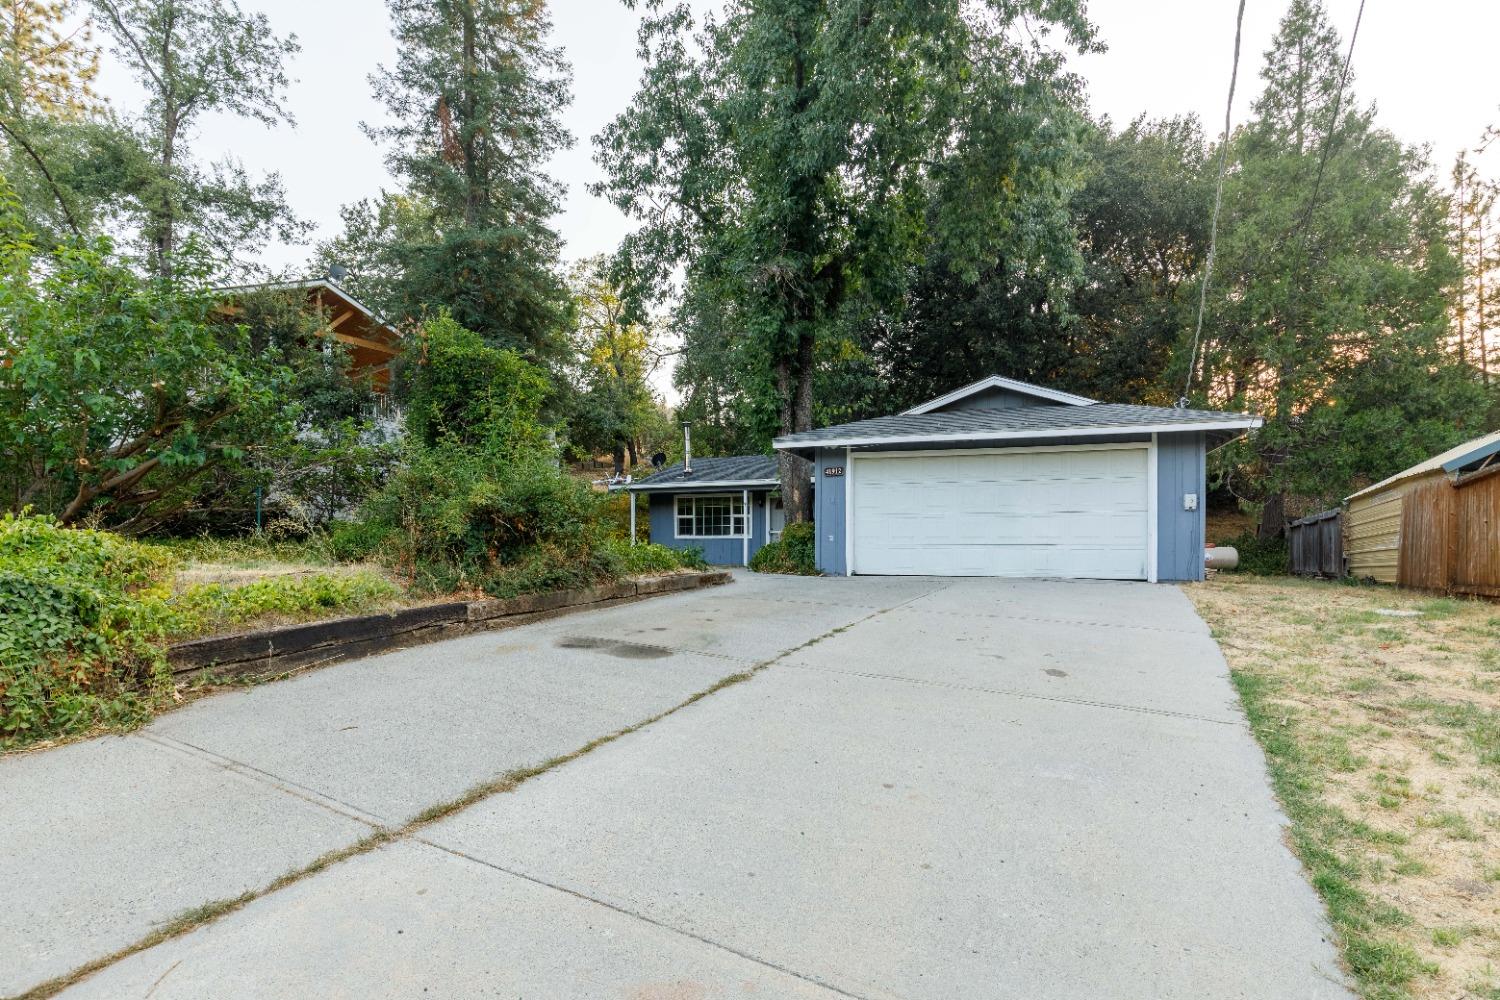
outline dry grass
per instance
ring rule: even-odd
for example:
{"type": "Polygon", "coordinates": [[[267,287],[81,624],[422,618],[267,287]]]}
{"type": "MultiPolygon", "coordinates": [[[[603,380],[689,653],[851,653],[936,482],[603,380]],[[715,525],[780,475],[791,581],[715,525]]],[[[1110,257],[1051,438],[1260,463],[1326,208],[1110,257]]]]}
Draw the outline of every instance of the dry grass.
{"type": "Polygon", "coordinates": [[[1500,604],[1446,599],[1395,589],[1276,578],[1222,577],[1185,588],[1223,647],[1257,736],[1266,749],[1277,793],[1293,822],[1292,841],[1326,902],[1350,967],[1367,998],[1500,999],[1500,604]],[[1419,612],[1412,617],[1386,615],[1382,611],[1419,612]]]}

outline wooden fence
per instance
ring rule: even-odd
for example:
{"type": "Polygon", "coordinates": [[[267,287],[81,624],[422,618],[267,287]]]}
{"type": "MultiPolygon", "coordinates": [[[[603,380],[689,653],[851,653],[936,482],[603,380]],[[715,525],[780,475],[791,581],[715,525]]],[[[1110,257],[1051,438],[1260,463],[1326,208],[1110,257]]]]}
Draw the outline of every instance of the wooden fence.
{"type": "Polygon", "coordinates": [[[1335,509],[1292,522],[1288,530],[1288,540],[1290,571],[1296,575],[1337,578],[1345,575],[1343,540],[1343,511],[1335,509]]]}
{"type": "Polygon", "coordinates": [[[1449,482],[1445,479],[1423,484],[1406,493],[1403,503],[1398,578],[1400,585],[1429,590],[1500,597],[1500,469],[1493,469],[1449,482]]]}

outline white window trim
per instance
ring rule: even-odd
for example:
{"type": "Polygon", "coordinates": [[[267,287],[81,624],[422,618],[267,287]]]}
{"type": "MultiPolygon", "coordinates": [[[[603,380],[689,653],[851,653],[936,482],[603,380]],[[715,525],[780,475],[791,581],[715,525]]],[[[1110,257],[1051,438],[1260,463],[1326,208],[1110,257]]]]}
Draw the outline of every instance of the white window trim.
{"type": "MultiPolygon", "coordinates": [[[[674,538],[698,540],[746,539],[750,537],[750,517],[748,506],[740,493],[679,493],[673,499],[673,516],[674,538]],[[730,501],[731,506],[730,517],[732,527],[735,519],[734,505],[739,504],[741,508],[738,516],[743,524],[742,532],[737,533],[706,535],[680,533],[680,503],[686,499],[696,500],[707,499],[725,499],[730,501]]],[[[695,527],[697,523],[697,515],[695,510],[692,516],[695,527]]]]}

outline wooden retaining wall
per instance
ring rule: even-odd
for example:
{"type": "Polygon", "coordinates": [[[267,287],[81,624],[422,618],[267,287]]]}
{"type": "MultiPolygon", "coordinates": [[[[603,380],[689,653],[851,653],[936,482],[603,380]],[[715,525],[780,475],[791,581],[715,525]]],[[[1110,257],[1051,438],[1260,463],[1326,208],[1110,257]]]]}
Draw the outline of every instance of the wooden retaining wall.
{"type": "Polygon", "coordinates": [[[366,615],[195,640],[174,645],[167,652],[174,675],[206,673],[225,678],[280,673],[309,665],[330,663],[387,650],[462,636],[477,631],[514,626],[576,610],[610,606],[664,594],[731,582],[731,574],[723,570],[629,580],[583,590],[562,591],[511,598],[437,604],[384,614],[366,615]]]}
{"type": "Polygon", "coordinates": [[[1443,592],[1500,597],[1500,468],[1447,482],[1446,478],[1425,482],[1407,492],[1403,501],[1400,533],[1398,582],[1403,586],[1443,592]]]}

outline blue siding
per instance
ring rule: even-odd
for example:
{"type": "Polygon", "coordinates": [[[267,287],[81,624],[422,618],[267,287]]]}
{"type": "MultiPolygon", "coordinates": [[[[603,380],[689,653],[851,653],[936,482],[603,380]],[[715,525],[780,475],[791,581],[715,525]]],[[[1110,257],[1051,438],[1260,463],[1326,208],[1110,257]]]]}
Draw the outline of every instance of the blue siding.
{"type": "Polygon", "coordinates": [[[833,449],[821,449],[817,452],[814,473],[814,519],[816,531],[816,564],[823,573],[842,576],[847,572],[845,534],[846,517],[845,504],[845,478],[825,476],[826,468],[847,466],[848,456],[845,448],[833,449]]]}
{"type": "MultiPolygon", "coordinates": [[[[650,541],[675,549],[701,548],[706,562],[715,565],[743,565],[745,548],[740,536],[721,538],[678,538],[676,534],[675,493],[650,493],[649,498],[650,541]]],[[[749,555],[753,556],[766,542],[766,503],[769,491],[751,490],[748,510],[750,533],[749,555]]],[[[730,489],[698,491],[705,493],[739,493],[743,491],[730,489]]]]}
{"type": "Polygon", "coordinates": [[[1157,528],[1158,580],[1163,581],[1196,581],[1204,578],[1206,462],[1205,440],[1202,433],[1164,434],[1158,436],[1158,523],[1157,528]],[[1196,493],[1198,500],[1197,511],[1184,511],[1184,496],[1196,493]]]}

